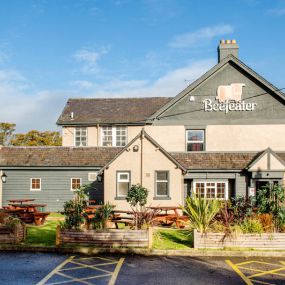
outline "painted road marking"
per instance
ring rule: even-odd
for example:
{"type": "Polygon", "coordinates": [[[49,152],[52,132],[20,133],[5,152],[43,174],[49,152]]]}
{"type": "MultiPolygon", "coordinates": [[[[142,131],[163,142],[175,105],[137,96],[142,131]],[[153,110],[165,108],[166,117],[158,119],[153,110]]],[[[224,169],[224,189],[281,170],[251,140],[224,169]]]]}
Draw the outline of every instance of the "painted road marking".
{"type": "Polygon", "coordinates": [[[100,284],[115,285],[117,278],[124,261],[124,258],[117,259],[111,258],[105,258],[97,256],[94,257],[76,258],[72,256],[68,258],[54,269],[36,285],[56,285],[72,283],[76,282],[78,284],[94,285],[97,279],[100,284]],[[113,268],[115,264],[115,268],[113,268]]]}
{"type": "MultiPolygon", "coordinates": [[[[278,263],[269,262],[265,262],[254,260],[238,263],[234,263],[229,260],[226,260],[226,263],[244,280],[245,284],[250,285],[258,284],[267,285],[274,285],[277,283],[271,283],[261,280],[255,278],[258,277],[266,277],[270,276],[271,277],[275,276],[280,277],[285,277],[285,273],[280,273],[281,271],[285,272],[285,262],[281,261],[278,263]],[[265,266],[273,268],[274,269],[267,269],[265,270],[261,268],[253,268],[248,266],[253,265],[257,265],[256,264],[260,266],[265,265],[265,266]],[[247,271],[252,271],[255,273],[250,275],[249,275],[247,271]],[[246,270],[247,274],[244,273],[246,270]]],[[[271,282],[275,282],[274,278],[271,282]]],[[[276,282],[280,282],[277,279],[276,282]]]]}

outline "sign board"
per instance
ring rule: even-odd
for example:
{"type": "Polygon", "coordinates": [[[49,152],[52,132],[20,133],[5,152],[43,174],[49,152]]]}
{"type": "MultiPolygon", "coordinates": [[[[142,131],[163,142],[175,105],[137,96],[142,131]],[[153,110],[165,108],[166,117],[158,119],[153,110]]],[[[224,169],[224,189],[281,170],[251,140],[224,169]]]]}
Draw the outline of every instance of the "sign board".
{"type": "Polygon", "coordinates": [[[248,187],[248,195],[249,197],[257,195],[256,194],[256,188],[254,187],[248,187]]]}
{"type": "Polygon", "coordinates": [[[257,103],[247,102],[243,101],[242,98],[243,87],[246,85],[242,83],[233,83],[229,85],[220,85],[217,90],[217,96],[214,98],[219,102],[213,102],[213,100],[211,99],[205,99],[203,102],[204,107],[204,111],[221,111],[227,114],[228,113],[232,111],[254,111],[256,106],[257,106],[257,103]]]}

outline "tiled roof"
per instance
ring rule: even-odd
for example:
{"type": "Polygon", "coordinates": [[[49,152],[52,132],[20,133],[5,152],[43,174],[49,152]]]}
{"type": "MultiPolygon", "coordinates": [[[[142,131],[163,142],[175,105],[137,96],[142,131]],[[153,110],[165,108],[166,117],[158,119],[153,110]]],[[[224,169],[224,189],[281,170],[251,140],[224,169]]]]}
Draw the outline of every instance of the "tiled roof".
{"type": "Polygon", "coordinates": [[[148,98],[128,98],[92,99],[94,98],[86,99],[69,99],[64,109],[57,122],[57,124],[61,125],[84,124],[103,124],[120,123],[124,124],[129,123],[143,123],[153,114],[172,99],[168,97],[150,97],[148,98]],[[71,113],[73,113],[73,120],[71,117],[71,113]]]}
{"type": "Polygon", "coordinates": [[[231,170],[241,170],[247,167],[260,153],[250,153],[244,152],[246,153],[230,152],[191,152],[187,153],[171,153],[172,156],[181,164],[186,168],[190,170],[226,170],[224,169],[231,170]]]}
{"type": "Polygon", "coordinates": [[[5,167],[5,166],[16,167],[102,167],[112,159],[122,148],[106,147],[2,147],[0,150],[0,166],[5,167]]]}

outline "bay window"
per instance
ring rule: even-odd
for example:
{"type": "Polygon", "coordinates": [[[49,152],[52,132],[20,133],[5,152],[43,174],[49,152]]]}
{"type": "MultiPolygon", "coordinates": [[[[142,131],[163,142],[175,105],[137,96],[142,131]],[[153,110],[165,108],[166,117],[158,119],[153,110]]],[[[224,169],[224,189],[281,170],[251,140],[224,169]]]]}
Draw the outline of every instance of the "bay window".
{"type": "Polygon", "coordinates": [[[205,148],[205,131],[203,130],[186,130],[186,148],[188,152],[193,151],[203,151],[205,148]]]}
{"type": "Polygon", "coordinates": [[[228,199],[228,182],[226,181],[194,181],[193,184],[193,190],[195,194],[203,198],[212,199],[228,199]]]}
{"type": "Polygon", "coordinates": [[[103,146],[113,146],[122,147],[126,145],[127,143],[127,127],[123,126],[118,126],[114,127],[110,126],[102,127],[101,137],[102,145],[103,146]]]}

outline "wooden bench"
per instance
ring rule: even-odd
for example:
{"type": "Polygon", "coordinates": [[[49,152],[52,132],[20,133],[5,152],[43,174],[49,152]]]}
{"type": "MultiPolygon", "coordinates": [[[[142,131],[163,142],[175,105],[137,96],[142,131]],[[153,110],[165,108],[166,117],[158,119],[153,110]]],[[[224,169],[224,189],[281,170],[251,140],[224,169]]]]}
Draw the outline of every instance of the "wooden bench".
{"type": "Polygon", "coordinates": [[[34,214],[33,212],[34,222],[37,226],[42,225],[43,225],[46,219],[46,217],[51,213],[47,212],[35,212],[34,214]]]}

